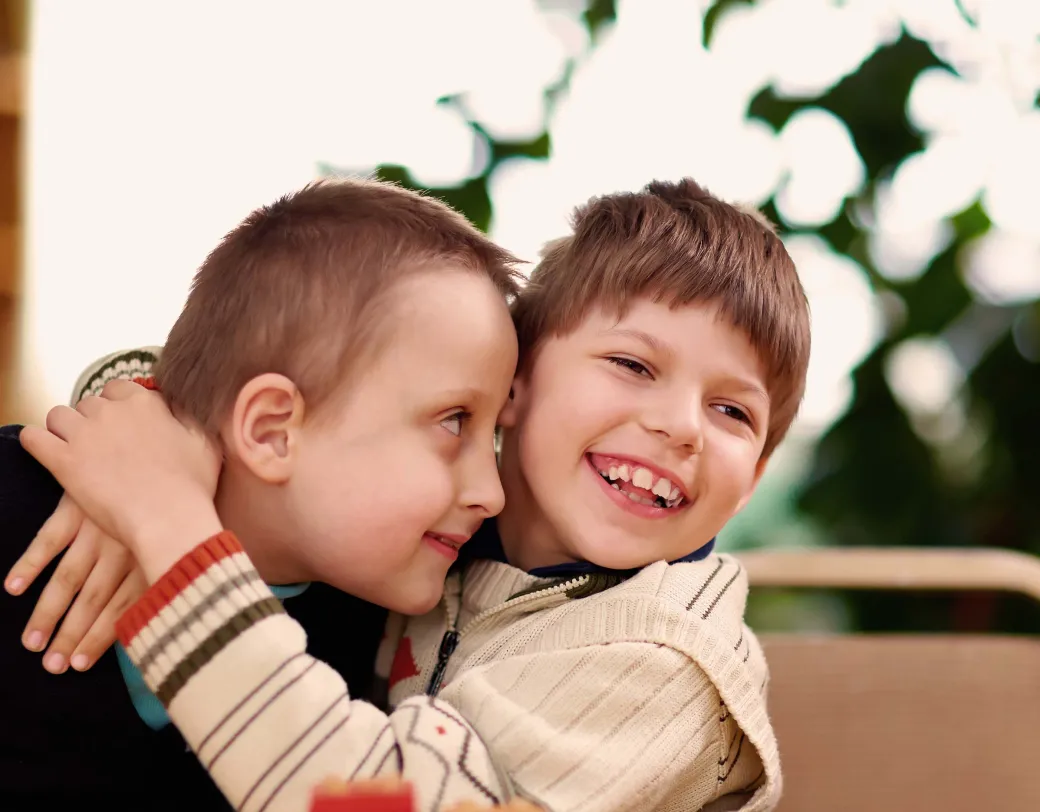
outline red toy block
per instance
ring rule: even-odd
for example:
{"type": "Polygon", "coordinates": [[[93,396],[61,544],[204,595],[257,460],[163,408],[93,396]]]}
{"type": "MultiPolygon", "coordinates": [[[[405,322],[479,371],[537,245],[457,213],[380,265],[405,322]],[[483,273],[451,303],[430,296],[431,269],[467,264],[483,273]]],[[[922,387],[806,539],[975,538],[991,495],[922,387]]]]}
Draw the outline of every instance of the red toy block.
{"type": "Polygon", "coordinates": [[[375,789],[370,790],[360,788],[344,791],[331,791],[319,789],[313,797],[310,812],[414,812],[414,798],[411,786],[404,785],[391,791],[375,789]]]}

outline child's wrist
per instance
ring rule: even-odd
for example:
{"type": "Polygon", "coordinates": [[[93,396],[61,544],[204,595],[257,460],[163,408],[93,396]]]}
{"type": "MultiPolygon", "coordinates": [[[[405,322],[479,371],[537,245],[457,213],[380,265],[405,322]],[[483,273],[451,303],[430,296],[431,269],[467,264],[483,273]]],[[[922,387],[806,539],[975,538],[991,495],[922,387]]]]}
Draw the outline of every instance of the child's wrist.
{"type": "Polygon", "coordinates": [[[221,532],[223,528],[212,502],[201,497],[190,504],[182,500],[177,504],[170,503],[170,510],[160,515],[156,514],[134,531],[127,543],[150,584],[154,584],[158,580],[185,555],[210,538],[221,532]]]}

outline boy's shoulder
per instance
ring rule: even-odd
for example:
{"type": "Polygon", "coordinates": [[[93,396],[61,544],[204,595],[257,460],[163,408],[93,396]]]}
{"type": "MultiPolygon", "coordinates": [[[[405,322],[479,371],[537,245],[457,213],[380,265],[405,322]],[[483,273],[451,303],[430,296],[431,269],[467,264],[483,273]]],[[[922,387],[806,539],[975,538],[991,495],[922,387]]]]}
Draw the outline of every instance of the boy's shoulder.
{"type": "MultiPolygon", "coordinates": [[[[743,622],[748,592],[748,580],[745,567],[731,555],[713,553],[702,560],[672,563],[656,562],[645,567],[631,577],[585,597],[576,589],[572,594],[573,600],[558,608],[559,614],[592,617],[609,615],[618,619],[603,627],[620,631],[627,626],[629,636],[639,629],[647,641],[681,650],[689,654],[703,646],[712,646],[711,639],[730,643],[729,648],[741,648],[750,633],[743,622]]],[[[579,620],[579,625],[586,627],[588,622],[579,620]]]]}
{"type": "Polygon", "coordinates": [[[742,618],[746,604],[749,585],[746,570],[737,558],[725,553],[713,553],[701,560],[671,563],[657,562],[647,566],[630,579],[629,590],[650,593],[706,621],[716,617],[730,617],[735,613],[742,618]]]}
{"type": "Polygon", "coordinates": [[[736,643],[749,635],[743,623],[748,591],[746,568],[732,555],[713,553],[701,560],[670,563],[656,561],[628,578],[594,573],[554,584],[500,562],[476,561],[467,566],[464,580],[449,578],[446,588],[447,603],[463,602],[472,614],[513,604],[500,618],[510,621],[502,633],[511,633],[508,625],[526,620],[543,627],[545,615],[553,615],[551,637],[558,642],[571,637],[565,629],[583,638],[597,628],[605,635],[597,644],[608,644],[617,633],[630,642],[644,634],[646,641],[690,650],[691,641],[708,636],[736,643]],[[610,616],[610,622],[599,622],[610,616]]]}
{"type": "Polygon", "coordinates": [[[574,596],[592,594],[593,602],[650,601],[657,603],[660,611],[671,612],[716,625],[724,621],[742,620],[748,593],[748,581],[746,571],[742,564],[731,555],[713,553],[701,560],[670,563],[656,562],[644,567],[630,577],[611,582],[608,578],[594,590],[575,590],[574,596]]]}
{"type": "MultiPolygon", "coordinates": [[[[719,718],[720,705],[725,708],[715,741],[725,756],[741,732],[750,741],[771,775],[777,774],[777,748],[764,703],[769,671],[761,645],[743,622],[748,586],[746,568],[733,556],[714,553],[699,561],[651,564],[618,583],[586,575],[554,585],[542,583],[522,600],[511,600],[497,617],[486,616],[469,639],[464,631],[459,642],[460,668],[445,687],[444,698],[462,703],[462,694],[481,695],[493,681],[479,675],[515,658],[515,662],[501,666],[514,685],[516,673],[539,674],[520,681],[526,687],[536,678],[553,690],[569,681],[578,663],[593,670],[615,668],[622,662],[668,675],[688,686],[700,686],[690,694],[713,698],[701,707],[705,720],[719,718]]],[[[510,574],[506,564],[481,562],[468,568],[475,581],[466,584],[467,590],[494,584],[510,574]]]]}
{"type": "Polygon", "coordinates": [[[691,615],[702,621],[742,620],[748,592],[748,579],[745,569],[739,560],[728,554],[713,553],[700,560],[670,563],[654,562],[629,577],[607,573],[577,575],[568,581],[562,578],[555,588],[547,579],[530,575],[503,562],[480,560],[466,563],[464,579],[454,574],[448,578],[448,594],[463,592],[482,610],[500,601],[546,590],[554,592],[559,600],[534,602],[529,608],[534,611],[555,611],[568,607],[571,612],[585,606],[592,612],[592,607],[607,603],[653,601],[666,610],[691,615]]]}

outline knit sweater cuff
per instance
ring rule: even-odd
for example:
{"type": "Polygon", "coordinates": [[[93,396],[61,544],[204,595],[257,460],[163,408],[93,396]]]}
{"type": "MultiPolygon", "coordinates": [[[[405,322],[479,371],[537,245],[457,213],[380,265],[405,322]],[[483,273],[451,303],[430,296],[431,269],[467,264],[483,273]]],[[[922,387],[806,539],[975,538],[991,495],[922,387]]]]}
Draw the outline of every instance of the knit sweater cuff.
{"type": "Polygon", "coordinates": [[[105,385],[113,379],[125,379],[138,381],[151,378],[154,366],[158,360],[161,351],[161,347],[144,347],[138,349],[116,352],[99,359],[85,369],[76,382],[70,401],[73,407],[87,395],[100,395],[105,385]]]}
{"type": "Polygon", "coordinates": [[[205,541],[183,557],[119,618],[116,625],[117,636],[150,688],[166,707],[191,677],[233,640],[265,617],[285,611],[264,583],[232,532],[223,531],[205,541]]]}

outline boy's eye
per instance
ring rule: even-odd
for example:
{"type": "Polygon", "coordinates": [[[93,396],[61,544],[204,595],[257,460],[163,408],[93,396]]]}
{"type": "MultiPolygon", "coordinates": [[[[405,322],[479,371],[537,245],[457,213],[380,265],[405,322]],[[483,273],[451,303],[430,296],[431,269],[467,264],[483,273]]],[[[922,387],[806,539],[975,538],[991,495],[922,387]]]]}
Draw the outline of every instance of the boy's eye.
{"type": "Polygon", "coordinates": [[[641,375],[650,376],[650,372],[645,365],[630,358],[618,356],[611,356],[606,359],[611,363],[617,366],[628,370],[636,374],[641,375]]]}
{"type": "Polygon", "coordinates": [[[461,435],[463,425],[471,416],[469,412],[460,411],[442,420],[440,425],[456,436],[461,435]]]}
{"type": "Polygon", "coordinates": [[[751,420],[748,414],[738,407],[727,404],[718,404],[714,407],[719,411],[727,416],[751,426],[751,420]]]}

